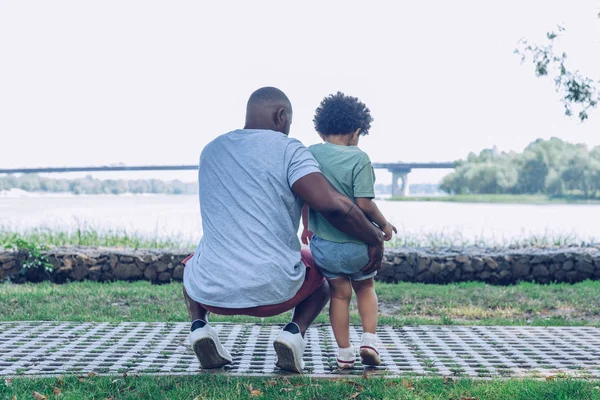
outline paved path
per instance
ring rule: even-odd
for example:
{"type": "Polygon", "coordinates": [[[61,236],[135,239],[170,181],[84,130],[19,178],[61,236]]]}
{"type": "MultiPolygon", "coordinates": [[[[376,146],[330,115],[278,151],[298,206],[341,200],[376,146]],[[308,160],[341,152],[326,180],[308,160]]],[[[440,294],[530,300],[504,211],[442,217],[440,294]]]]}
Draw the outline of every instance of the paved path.
{"type": "MultiPolygon", "coordinates": [[[[380,337],[384,345],[381,351],[384,366],[367,372],[389,376],[403,376],[538,377],[567,374],[573,376],[600,379],[600,328],[578,327],[495,327],[473,326],[408,326],[397,328],[383,326],[380,330],[380,337]]],[[[30,375],[86,374],[91,372],[101,374],[198,374],[198,364],[193,354],[186,345],[188,323],[69,323],[47,322],[0,323],[0,376],[30,375]]],[[[234,357],[234,365],[225,372],[240,375],[280,374],[274,367],[274,352],[271,343],[282,327],[272,325],[232,324],[215,324],[222,341],[234,357]]],[[[341,373],[335,365],[336,346],[329,326],[314,326],[307,332],[306,373],[312,376],[335,376],[341,373]]],[[[353,342],[359,343],[360,329],[352,327],[351,332],[353,342]]],[[[356,367],[345,374],[362,374],[365,370],[358,362],[356,367]]]]}

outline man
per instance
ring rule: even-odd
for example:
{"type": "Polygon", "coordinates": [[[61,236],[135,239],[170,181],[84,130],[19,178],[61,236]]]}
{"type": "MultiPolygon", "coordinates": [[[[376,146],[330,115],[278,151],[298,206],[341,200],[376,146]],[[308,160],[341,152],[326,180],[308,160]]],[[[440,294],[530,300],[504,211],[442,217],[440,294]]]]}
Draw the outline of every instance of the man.
{"type": "Polygon", "coordinates": [[[370,260],[363,270],[366,275],[380,269],[383,250],[382,234],[347,197],[336,191],[319,171],[318,165],[310,153],[299,141],[288,137],[292,118],[292,106],[286,95],[276,88],[266,87],[253,92],[248,102],[245,127],[218,137],[202,150],[199,167],[200,205],[203,228],[203,236],[194,255],[187,261],[184,276],[184,296],[192,323],[189,340],[202,368],[219,368],[232,362],[232,357],[220,342],[216,331],[208,323],[208,312],[227,315],[273,316],[294,309],[292,321],[284,327],[274,343],[278,368],[299,373],[303,370],[304,333],[328,302],[328,286],[316,268],[308,249],[301,249],[297,235],[303,203],[319,212],[336,228],[368,244],[370,260]]]}

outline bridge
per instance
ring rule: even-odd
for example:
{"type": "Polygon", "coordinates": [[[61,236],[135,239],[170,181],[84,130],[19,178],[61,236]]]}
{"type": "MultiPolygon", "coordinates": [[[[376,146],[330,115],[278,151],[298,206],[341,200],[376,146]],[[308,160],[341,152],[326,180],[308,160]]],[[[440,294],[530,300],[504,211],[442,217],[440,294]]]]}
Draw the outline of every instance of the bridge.
{"type": "MultiPolygon", "coordinates": [[[[110,165],[108,166],[66,167],[23,168],[7,169],[0,169],[0,174],[17,174],[40,173],[61,173],[84,172],[108,172],[131,171],[173,171],[194,170],[198,170],[198,165],[152,165],[138,166],[116,165],[110,165]]],[[[402,163],[373,163],[373,167],[377,169],[386,169],[392,173],[392,197],[408,195],[408,174],[414,169],[453,169],[457,166],[454,162],[428,163],[402,163]],[[397,184],[400,179],[402,181],[401,185],[397,184]]]]}

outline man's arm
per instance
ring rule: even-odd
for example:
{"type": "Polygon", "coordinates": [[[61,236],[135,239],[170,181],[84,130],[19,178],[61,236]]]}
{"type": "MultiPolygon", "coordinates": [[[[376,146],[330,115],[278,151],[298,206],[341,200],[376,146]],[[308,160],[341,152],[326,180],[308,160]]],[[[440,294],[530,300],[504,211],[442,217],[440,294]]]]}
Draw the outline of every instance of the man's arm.
{"type": "Polygon", "coordinates": [[[296,181],[292,186],[292,190],[309,206],[321,214],[328,222],[341,231],[354,237],[368,245],[370,259],[369,263],[362,271],[367,274],[380,269],[383,255],[383,241],[382,232],[369,221],[358,207],[347,197],[337,191],[320,172],[315,172],[306,175],[296,181]]]}

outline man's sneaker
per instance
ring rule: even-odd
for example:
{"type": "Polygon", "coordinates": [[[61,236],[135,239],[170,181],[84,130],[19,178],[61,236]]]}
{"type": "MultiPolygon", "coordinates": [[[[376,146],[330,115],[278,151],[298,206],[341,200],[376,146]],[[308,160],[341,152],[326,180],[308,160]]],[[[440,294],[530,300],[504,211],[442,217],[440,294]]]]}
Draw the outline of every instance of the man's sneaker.
{"type": "Polygon", "coordinates": [[[338,348],[337,363],[340,369],[349,369],[353,367],[355,363],[356,359],[356,355],[354,347],[350,346],[352,347],[346,348],[338,348]]]}
{"type": "Polygon", "coordinates": [[[228,364],[232,364],[232,358],[230,354],[222,345],[220,341],[216,330],[207,324],[202,327],[196,329],[189,334],[189,342],[199,361],[201,368],[208,369],[220,368],[228,364]]]}
{"type": "Polygon", "coordinates": [[[366,366],[377,366],[381,364],[381,360],[378,349],[379,348],[377,336],[376,334],[368,333],[363,333],[360,350],[360,355],[362,364],[366,366]]]}
{"type": "Polygon", "coordinates": [[[274,349],[277,357],[276,362],[276,366],[286,371],[301,373],[304,368],[303,355],[305,347],[305,342],[296,324],[290,323],[282,330],[274,342],[274,349]]]}

